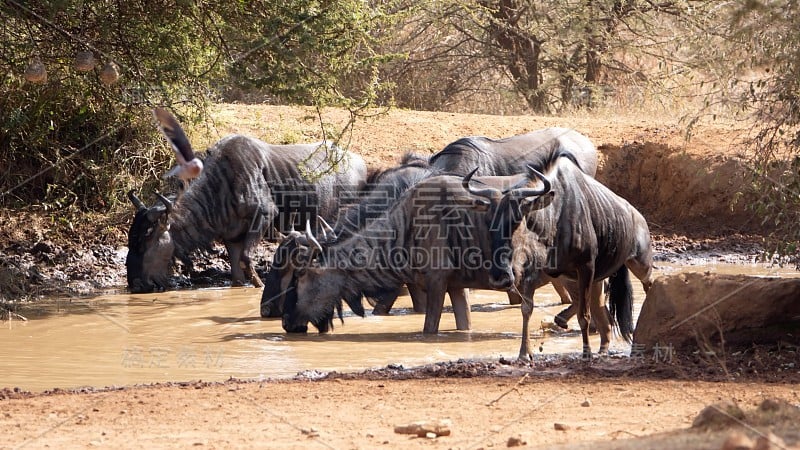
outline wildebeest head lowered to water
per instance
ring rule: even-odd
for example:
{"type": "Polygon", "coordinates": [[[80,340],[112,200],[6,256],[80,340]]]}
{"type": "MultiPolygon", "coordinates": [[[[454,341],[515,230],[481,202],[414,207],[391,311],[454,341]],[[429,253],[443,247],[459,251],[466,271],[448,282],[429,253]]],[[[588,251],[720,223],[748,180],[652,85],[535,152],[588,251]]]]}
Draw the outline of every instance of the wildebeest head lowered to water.
{"type": "Polygon", "coordinates": [[[361,190],[366,176],[366,165],[358,155],[324,144],[271,145],[257,139],[240,135],[233,135],[222,139],[209,150],[202,173],[175,203],[161,197],[156,205],[148,208],[134,196],[129,196],[137,211],[129,233],[129,252],[126,262],[129,288],[134,293],[168,288],[173,258],[191,266],[191,252],[209,248],[215,239],[223,241],[228,252],[233,283],[238,285],[249,281],[258,287],[262,284],[252,265],[249,252],[271,227],[286,233],[292,216],[316,222],[317,215],[332,215],[338,208],[338,199],[348,190],[361,190]],[[307,181],[307,170],[325,174],[314,181],[307,181]],[[337,163],[336,170],[331,169],[332,161],[337,163]]]}
{"type": "MultiPolygon", "coordinates": [[[[322,229],[323,235],[315,238],[317,243],[326,248],[341,240],[347,239],[371,221],[383,214],[405,191],[419,182],[437,173],[435,169],[430,168],[426,159],[417,159],[409,160],[405,158],[401,166],[373,173],[369,178],[363,194],[357,197],[357,201],[339,214],[333,227],[322,229]]],[[[260,311],[262,317],[280,317],[283,313],[284,298],[288,291],[294,288],[290,285],[294,272],[300,265],[307,264],[309,256],[313,251],[308,235],[293,230],[282,241],[274,253],[272,261],[265,276],[265,285],[262,295],[260,311]]],[[[372,292],[370,296],[379,301],[384,296],[392,298],[398,296],[398,291],[390,292],[372,292]]]]}

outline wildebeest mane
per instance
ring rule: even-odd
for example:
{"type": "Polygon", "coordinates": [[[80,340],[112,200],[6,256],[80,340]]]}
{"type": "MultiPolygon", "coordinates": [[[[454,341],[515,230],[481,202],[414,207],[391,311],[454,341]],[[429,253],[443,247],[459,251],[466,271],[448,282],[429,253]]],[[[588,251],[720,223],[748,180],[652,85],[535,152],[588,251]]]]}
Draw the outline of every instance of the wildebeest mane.
{"type": "Polygon", "coordinates": [[[352,205],[341,214],[335,228],[337,235],[340,239],[348,236],[365,227],[368,220],[376,218],[382,214],[405,192],[422,180],[440,173],[426,164],[412,163],[388,169],[382,172],[375,182],[368,183],[368,189],[357,204],[352,205]]]}

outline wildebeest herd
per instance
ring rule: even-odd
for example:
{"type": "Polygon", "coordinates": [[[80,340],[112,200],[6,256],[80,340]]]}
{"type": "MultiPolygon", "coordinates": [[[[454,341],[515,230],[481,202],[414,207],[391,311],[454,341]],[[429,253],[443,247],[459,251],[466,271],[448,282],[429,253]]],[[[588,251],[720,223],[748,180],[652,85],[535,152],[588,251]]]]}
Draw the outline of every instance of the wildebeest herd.
{"type": "Polygon", "coordinates": [[[614,324],[627,342],[633,331],[633,301],[629,270],[649,289],[652,273],[652,252],[647,222],[633,206],[594,179],[598,161],[596,148],[586,136],[566,128],[548,128],[499,140],[482,137],[462,137],[430,157],[407,153],[396,167],[368,172],[362,157],[327,143],[274,145],[238,134],[224,138],[209,149],[203,162],[188,164],[195,157],[179,123],[164,109],[155,109],[156,121],[175,150],[180,165],[170,173],[179,175],[184,186],[173,201],[157,193],[158,201],[148,208],[132,191],[128,194],[137,211],[130,229],[126,266],[130,291],[136,293],[169,288],[173,263],[177,259],[190,270],[194,251],[210,250],[215,239],[224,242],[230,262],[232,284],[262,286],[261,317],[280,317],[286,332],[307,332],[309,322],[321,332],[330,330],[337,315],[341,321],[344,303],[357,315],[365,315],[364,298],[374,306],[374,314],[386,314],[406,285],[416,311],[425,313],[423,333],[437,333],[446,293],[450,296],[458,330],[470,329],[469,289],[506,290],[511,304],[521,304],[523,323],[520,359],[530,359],[529,326],[535,289],[551,282],[565,303],[572,303],[556,320],[560,326],[576,314],[582,333],[584,356],[591,357],[588,337],[590,316],[601,337],[600,352],[607,352],[614,324]],[[280,242],[262,279],[256,272],[250,254],[264,236],[280,242]]]}

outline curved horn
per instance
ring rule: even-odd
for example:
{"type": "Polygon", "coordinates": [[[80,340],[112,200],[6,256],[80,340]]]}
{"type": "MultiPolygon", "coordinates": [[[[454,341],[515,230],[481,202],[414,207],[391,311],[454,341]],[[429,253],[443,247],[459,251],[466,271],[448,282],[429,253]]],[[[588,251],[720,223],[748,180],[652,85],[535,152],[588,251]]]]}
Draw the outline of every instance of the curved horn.
{"type": "Polygon", "coordinates": [[[137,209],[137,211],[139,210],[146,209],[146,207],[140,199],[135,194],[133,189],[132,189],[128,191],[127,195],[129,199],[132,203],[137,209]]]}
{"type": "Polygon", "coordinates": [[[167,214],[171,214],[173,209],[173,205],[171,201],[162,195],[158,192],[155,192],[156,195],[163,204],[165,205],[167,214]]]}
{"type": "Polygon", "coordinates": [[[330,234],[330,239],[335,241],[336,239],[336,235],[335,231],[322,217],[318,215],[318,218],[322,225],[324,231],[326,228],[328,233],[330,234]]]}
{"type": "Polygon", "coordinates": [[[541,189],[524,188],[512,190],[509,195],[519,198],[531,197],[543,195],[551,191],[551,184],[547,178],[540,172],[528,164],[527,166],[529,173],[528,178],[531,179],[531,175],[539,179],[543,182],[543,188],[541,189]]]}
{"type": "Polygon", "coordinates": [[[321,245],[318,241],[313,235],[311,231],[311,227],[310,220],[307,220],[306,225],[306,236],[308,239],[308,241],[312,243],[317,250],[321,253],[323,252],[323,249],[321,245]]]}
{"type": "Polygon", "coordinates": [[[462,186],[469,192],[474,195],[487,198],[492,198],[496,193],[500,192],[499,190],[487,187],[488,188],[479,189],[473,188],[470,183],[471,179],[477,171],[479,167],[477,167],[462,179],[462,186]]]}

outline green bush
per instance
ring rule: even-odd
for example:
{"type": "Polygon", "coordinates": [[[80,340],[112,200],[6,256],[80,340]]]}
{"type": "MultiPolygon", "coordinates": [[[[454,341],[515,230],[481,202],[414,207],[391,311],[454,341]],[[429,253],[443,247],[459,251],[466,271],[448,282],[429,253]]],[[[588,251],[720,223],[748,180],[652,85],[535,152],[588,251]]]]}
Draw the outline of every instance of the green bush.
{"type": "MultiPolygon", "coordinates": [[[[75,205],[83,209],[105,210],[129,188],[144,183],[155,185],[173,158],[157,132],[150,114],[153,105],[173,108],[182,122],[192,125],[207,118],[205,105],[233,88],[262,91],[264,99],[321,106],[343,106],[351,110],[354,120],[367,108],[374,105],[387,85],[378,79],[377,66],[387,58],[375,52],[371,29],[391,20],[380,8],[361,1],[325,2],[255,0],[248,2],[178,0],[174,2],[53,0],[33,3],[10,0],[0,5],[3,21],[0,32],[0,144],[0,205],[17,207],[35,204],[55,208],[75,205]],[[79,52],[92,52],[98,63],[87,71],[78,70],[76,58],[79,52]],[[47,73],[46,81],[25,75],[32,61],[40,61],[47,73]],[[105,78],[108,64],[118,67],[119,80],[105,78]]],[[[342,130],[331,130],[330,136],[335,140],[342,130]]]]}

